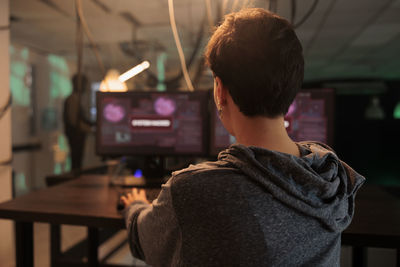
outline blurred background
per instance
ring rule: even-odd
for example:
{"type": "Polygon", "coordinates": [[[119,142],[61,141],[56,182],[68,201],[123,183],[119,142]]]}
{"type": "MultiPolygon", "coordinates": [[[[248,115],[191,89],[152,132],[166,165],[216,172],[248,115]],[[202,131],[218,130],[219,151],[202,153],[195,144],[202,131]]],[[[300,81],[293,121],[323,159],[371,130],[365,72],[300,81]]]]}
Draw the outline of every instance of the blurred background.
{"type": "Polygon", "coordinates": [[[63,105],[65,100],[73,91],[72,76],[79,71],[88,78],[88,89],[81,96],[80,105],[84,112],[84,117],[90,129],[85,145],[83,168],[99,165],[102,159],[95,154],[95,141],[94,128],[96,117],[95,94],[99,89],[109,73],[121,74],[146,60],[151,64],[149,68],[126,82],[126,90],[141,91],[185,91],[191,87],[185,79],[181,61],[185,61],[194,90],[210,90],[213,86],[212,72],[204,65],[202,54],[213,29],[222,19],[224,14],[246,7],[259,7],[271,10],[284,17],[293,24],[303,46],[306,65],[303,89],[334,88],[335,94],[333,124],[333,148],[341,158],[367,178],[368,183],[396,186],[400,185],[400,40],[400,0],[213,0],[151,0],[147,1],[137,0],[1,0],[1,45],[7,53],[2,59],[4,66],[9,66],[9,87],[12,97],[7,101],[8,82],[2,83],[0,103],[11,103],[11,142],[13,154],[12,167],[13,197],[45,187],[45,176],[60,174],[71,170],[71,157],[63,123],[63,105]],[[180,59],[173,32],[175,23],[184,57],[180,59]],[[176,18],[171,27],[171,14],[176,18]]]}
{"type": "MultiPolygon", "coordinates": [[[[12,142],[15,152],[13,164],[14,176],[19,192],[43,187],[45,175],[68,171],[71,165],[68,144],[63,133],[62,108],[64,99],[72,93],[71,76],[80,69],[89,79],[90,88],[82,97],[86,119],[94,123],[96,113],[94,96],[109,69],[122,73],[145,60],[150,61],[150,68],[126,82],[128,90],[145,90],[174,91],[187,89],[171,27],[168,5],[168,1],[100,0],[71,1],[57,0],[12,0],[10,4],[10,85],[12,96],[12,142]]],[[[400,1],[346,0],[271,0],[267,1],[233,0],[206,1],[202,0],[175,0],[173,7],[178,33],[193,86],[197,90],[212,88],[213,82],[210,70],[204,66],[202,55],[213,27],[219,23],[224,14],[245,7],[260,7],[272,10],[292,22],[303,45],[306,65],[304,88],[335,88],[336,92],[333,147],[342,158],[373,182],[387,184],[400,184],[399,172],[400,100],[400,1]]],[[[94,153],[94,135],[88,135],[83,163],[85,167],[97,164],[99,160],[94,153]]]]}

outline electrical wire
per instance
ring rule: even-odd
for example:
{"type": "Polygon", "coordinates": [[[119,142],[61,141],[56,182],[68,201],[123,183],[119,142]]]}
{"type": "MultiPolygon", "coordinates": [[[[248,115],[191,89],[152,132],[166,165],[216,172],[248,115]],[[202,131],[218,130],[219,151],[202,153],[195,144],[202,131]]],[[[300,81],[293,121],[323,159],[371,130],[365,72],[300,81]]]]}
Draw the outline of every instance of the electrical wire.
{"type": "Polygon", "coordinates": [[[82,25],[83,29],[85,33],[88,38],[90,45],[94,53],[99,67],[104,77],[106,73],[104,65],[99,54],[99,52],[96,44],[94,41],[92,34],[91,34],[87,23],[83,14],[82,5],[82,4],[81,0],[77,0],[75,1],[78,15],[82,25]]]}
{"type": "Polygon", "coordinates": [[[209,26],[210,30],[211,29],[214,27],[214,23],[212,17],[211,5],[211,1],[209,0],[205,0],[206,10],[209,26]]]}
{"type": "MultiPolygon", "coordinates": [[[[10,93],[7,102],[4,106],[0,108],[0,120],[2,119],[7,112],[11,107],[12,103],[12,98],[10,93]]],[[[0,161],[0,166],[7,166],[11,164],[12,162],[12,157],[10,157],[10,159],[4,161],[0,161]]]]}
{"type": "Polygon", "coordinates": [[[290,21],[293,26],[295,20],[297,9],[297,4],[296,0],[291,0],[291,19],[290,21]]]}
{"type": "Polygon", "coordinates": [[[4,26],[0,26],[0,30],[9,30],[10,29],[10,25],[2,25],[4,26]]]}
{"type": "Polygon", "coordinates": [[[242,9],[247,7],[250,1],[251,0],[244,0],[241,8],[242,9]]]}
{"type": "Polygon", "coordinates": [[[327,20],[337,1],[338,0],[332,0],[330,3],[329,7],[326,10],[324,14],[322,19],[317,26],[316,30],[304,49],[304,55],[306,56],[310,50],[312,46],[313,46],[315,41],[319,35],[327,20]]]}
{"type": "MultiPolygon", "coordinates": [[[[204,14],[203,18],[197,33],[197,36],[193,50],[188,60],[187,65],[188,69],[190,69],[195,61],[196,57],[196,56],[201,48],[202,41],[204,37],[204,30],[206,23],[206,14],[204,14]]],[[[143,61],[145,59],[144,58],[134,51],[132,49],[128,48],[126,43],[121,43],[120,46],[124,53],[125,53],[135,58],[139,61],[143,61]]],[[[174,87],[175,84],[182,78],[183,74],[182,69],[179,74],[178,74],[174,77],[167,79],[163,81],[167,88],[174,87]]],[[[150,81],[154,81],[157,85],[160,81],[158,79],[157,75],[152,72],[151,70],[147,70],[148,77],[150,81]]]]}
{"type": "Polygon", "coordinates": [[[0,121],[3,117],[7,112],[10,108],[12,104],[12,98],[10,93],[7,101],[7,102],[4,106],[0,108],[0,121]]]}
{"type": "Polygon", "coordinates": [[[223,0],[221,12],[221,18],[224,14],[225,16],[225,13],[227,9],[227,5],[229,0],[223,0]]]}
{"type": "Polygon", "coordinates": [[[168,0],[169,14],[171,27],[172,29],[174,38],[177,48],[180,61],[182,70],[185,80],[186,83],[188,87],[189,91],[194,91],[194,88],[190,79],[190,78],[186,64],[184,54],[177,30],[174,11],[174,5],[173,0],[168,0]]]}
{"type": "Polygon", "coordinates": [[[8,160],[2,161],[0,163],[1,168],[2,167],[11,165],[13,159],[11,158],[13,157],[9,158],[8,160]]]}
{"type": "Polygon", "coordinates": [[[236,10],[239,3],[239,0],[234,0],[231,10],[231,12],[234,12],[236,10]]]}
{"type": "Polygon", "coordinates": [[[82,72],[83,52],[83,34],[81,20],[79,16],[78,10],[78,6],[76,4],[76,14],[77,18],[76,23],[76,37],[77,67],[77,73],[78,81],[77,85],[78,93],[79,95],[82,88],[82,72]]]}
{"type": "Polygon", "coordinates": [[[268,0],[268,10],[274,13],[278,12],[277,11],[277,0],[268,0]]]}
{"type": "Polygon", "coordinates": [[[307,12],[301,20],[300,18],[300,21],[296,23],[293,23],[294,28],[297,28],[301,26],[304,22],[308,20],[308,19],[312,14],[315,10],[317,5],[318,5],[319,0],[314,0],[313,4],[312,5],[308,11],[307,12]]]}

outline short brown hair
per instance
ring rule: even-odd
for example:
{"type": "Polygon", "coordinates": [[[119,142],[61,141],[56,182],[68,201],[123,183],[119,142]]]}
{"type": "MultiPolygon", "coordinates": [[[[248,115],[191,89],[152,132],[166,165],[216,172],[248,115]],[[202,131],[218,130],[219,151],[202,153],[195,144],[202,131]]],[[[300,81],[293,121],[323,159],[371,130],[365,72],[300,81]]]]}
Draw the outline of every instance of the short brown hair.
{"type": "Polygon", "coordinates": [[[227,88],[234,101],[242,113],[248,116],[259,116],[274,117],[286,114],[303,81],[304,71],[304,62],[301,45],[290,23],[286,20],[270,12],[260,8],[250,8],[226,15],[224,21],[216,30],[210,39],[206,49],[205,56],[206,62],[214,73],[227,88]]]}

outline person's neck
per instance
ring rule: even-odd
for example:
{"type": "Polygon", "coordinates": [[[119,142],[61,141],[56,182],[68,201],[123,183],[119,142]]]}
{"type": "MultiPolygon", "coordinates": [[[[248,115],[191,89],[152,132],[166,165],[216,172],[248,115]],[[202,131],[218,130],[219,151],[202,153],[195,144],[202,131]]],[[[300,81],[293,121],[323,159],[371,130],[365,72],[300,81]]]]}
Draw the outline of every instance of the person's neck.
{"type": "Polygon", "coordinates": [[[270,118],[258,116],[256,117],[247,117],[241,113],[236,115],[232,128],[238,143],[248,146],[255,146],[264,148],[275,151],[291,154],[297,156],[301,156],[297,146],[288,135],[284,125],[284,120],[283,116],[275,118],[270,118]]]}

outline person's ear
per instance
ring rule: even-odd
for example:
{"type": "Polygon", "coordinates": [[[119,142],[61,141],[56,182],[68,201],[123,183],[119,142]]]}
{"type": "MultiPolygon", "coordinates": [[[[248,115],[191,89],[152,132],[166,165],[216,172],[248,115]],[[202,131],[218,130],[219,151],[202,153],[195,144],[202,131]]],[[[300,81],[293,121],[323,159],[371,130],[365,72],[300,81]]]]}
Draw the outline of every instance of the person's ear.
{"type": "Polygon", "coordinates": [[[215,77],[216,87],[216,97],[219,105],[225,105],[227,100],[227,90],[226,88],[219,77],[217,76],[215,77]]]}

